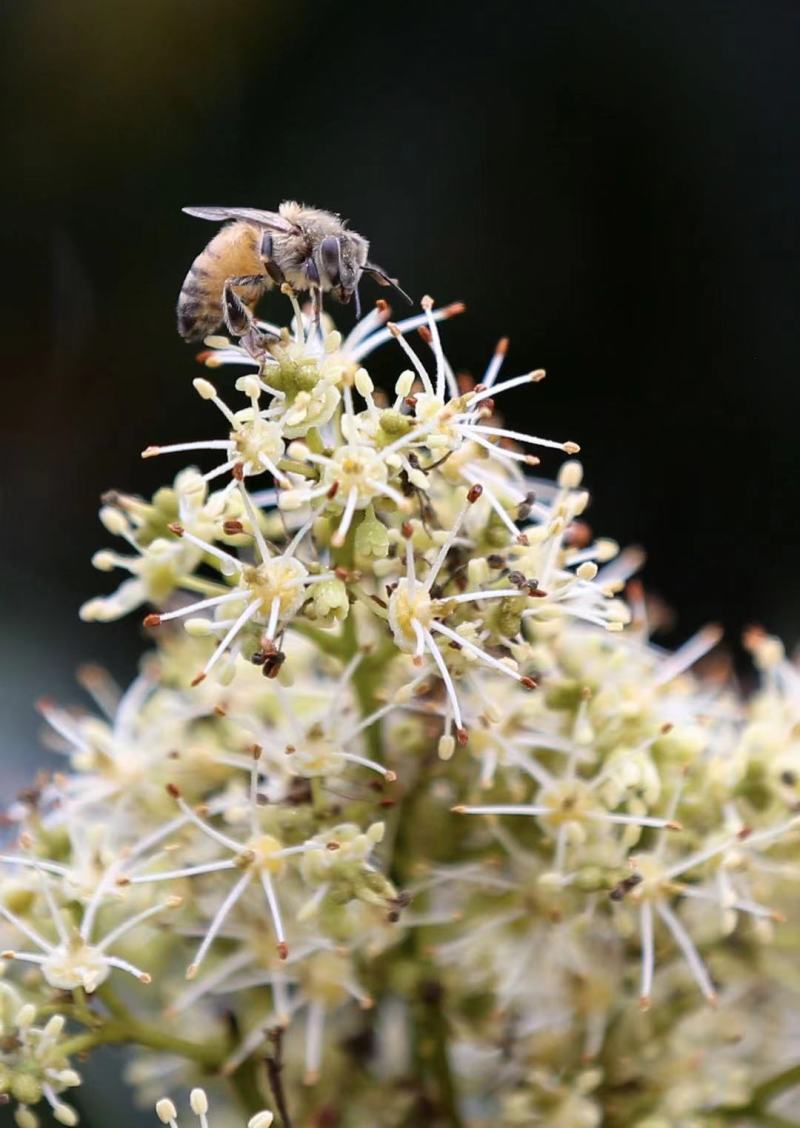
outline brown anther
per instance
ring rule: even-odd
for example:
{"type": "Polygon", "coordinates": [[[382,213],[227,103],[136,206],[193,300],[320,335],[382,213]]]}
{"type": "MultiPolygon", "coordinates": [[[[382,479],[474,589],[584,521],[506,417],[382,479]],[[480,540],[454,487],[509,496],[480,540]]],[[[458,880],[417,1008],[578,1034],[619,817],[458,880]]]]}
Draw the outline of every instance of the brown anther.
{"type": "Polygon", "coordinates": [[[413,534],[413,524],[409,521],[404,521],[401,526],[401,532],[404,538],[409,539],[413,534]]]}
{"type": "Polygon", "coordinates": [[[129,885],[131,880],[127,875],[121,875],[116,878],[115,883],[117,886],[122,887],[129,885]]]}
{"type": "Polygon", "coordinates": [[[332,483],[332,484],[327,492],[326,497],[331,501],[336,495],[340,487],[340,482],[337,480],[332,483]]]}
{"type": "Polygon", "coordinates": [[[230,536],[240,534],[244,532],[244,526],[240,520],[232,519],[224,521],[223,526],[223,531],[225,535],[230,536]]]}
{"type": "Polygon", "coordinates": [[[388,303],[383,299],[378,299],[375,303],[376,308],[381,315],[387,315],[390,311],[390,307],[388,303]]]}
{"type": "Polygon", "coordinates": [[[396,805],[397,800],[393,798],[387,797],[381,799],[378,804],[379,807],[385,809],[391,808],[396,805]]]}
{"type": "Polygon", "coordinates": [[[284,751],[286,755],[293,755],[296,751],[296,746],[292,745],[287,745],[284,751]]]}
{"type": "Polygon", "coordinates": [[[481,413],[486,416],[490,416],[494,414],[495,406],[495,402],[493,398],[489,398],[481,402],[480,409],[481,413]]]}
{"type": "Polygon", "coordinates": [[[375,594],[371,594],[370,598],[375,604],[383,609],[386,609],[388,605],[385,601],[375,594]]]}
{"type": "Polygon", "coordinates": [[[241,482],[244,480],[244,464],[238,461],[232,468],[231,472],[233,477],[236,481],[241,482]]]}
{"type": "Polygon", "coordinates": [[[580,548],[586,547],[592,542],[593,536],[593,532],[590,526],[584,521],[576,520],[571,523],[566,530],[564,536],[565,543],[571,547],[580,548]]]}
{"type": "Polygon", "coordinates": [[[416,406],[417,402],[417,398],[413,395],[405,396],[403,401],[404,405],[413,410],[416,406]]]}
{"type": "Polygon", "coordinates": [[[509,338],[503,337],[498,342],[495,349],[495,355],[506,355],[509,347],[509,338]]]}
{"type": "Polygon", "coordinates": [[[345,582],[350,578],[350,573],[344,566],[339,566],[334,569],[334,573],[337,578],[345,582]]]}
{"type": "Polygon", "coordinates": [[[477,483],[469,489],[467,496],[467,500],[470,504],[474,504],[481,496],[483,492],[483,486],[477,483]]]}
{"type": "Polygon", "coordinates": [[[260,666],[264,664],[269,656],[268,652],[262,649],[255,650],[250,657],[250,661],[253,665],[260,666]]]}
{"type": "Polygon", "coordinates": [[[168,528],[175,536],[182,537],[184,534],[184,527],[178,522],[175,522],[168,524],[168,528]]]}
{"type": "Polygon", "coordinates": [[[261,746],[257,743],[252,743],[246,750],[251,756],[254,760],[258,760],[261,756],[263,750],[261,746]]]}
{"type": "Polygon", "coordinates": [[[207,360],[214,355],[213,350],[204,350],[195,355],[195,361],[201,364],[205,364],[206,360],[207,360]]]}
{"type": "Polygon", "coordinates": [[[154,628],[160,626],[162,621],[160,615],[156,613],[149,613],[143,620],[143,626],[146,628],[154,628]]]}
{"type": "Polygon", "coordinates": [[[487,558],[487,565],[493,569],[500,569],[504,567],[505,563],[505,558],[498,554],[490,554],[487,558]]]}
{"type": "Polygon", "coordinates": [[[340,849],[340,844],[336,841],[329,841],[326,845],[326,849],[329,851],[336,851],[340,849]]]}
{"type": "Polygon", "coordinates": [[[457,301],[447,305],[444,309],[445,316],[449,318],[465,312],[466,308],[466,304],[462,301],[457,301]]]}
{"type": "Polygon", "coordinates": [[[629,892],[643,881],[642,875],[635,873],[623,879],[614,886],[609,894],[611,900],[618,902],[623,900],[627,894],[629,892]]]}
{"type": "Polygon", "coordinates": [[[753,832],[753,828],[745,824],[738,832],[736,836],[740,841],[747,840],[753,832]]]}
{"type": "Polygon", "coordinates": [[[417,330],[419,336],[426,344],[431,345],[433,338],[430,329],[426,326],[419,326],[417,330]]]}
{"type": "Polygon", "coordinates": [[[660,733],[663,735],[665,735],[672,731],[674,724],[670,722],[666,722],[661,726],[660,733]]]}
{"type": "Polygon", "coordinates": [[[520,684],[527,689],[531,690],[537,688],[538,684],[532,677],[528,676],[524,676],[520,678],[520,684]]]}
{"type": "Polygon", "coordinates": [[[180,798],[181,794],[180,790],[175,784],[170,782],[166,784],[166,791],[172,798],[176,799],[180,798]]]}
{"type": "Polygon", "coordinates": [[[288,946],[284,941],[277,943],[277,951],[280,959],[283,960],[287,959],[289,953],[288,946]]]}
{"type": "Polygon", "coordinates": [[[469,737],[468,731],[463,727],[461,728],[456,728],[456,738],[457,742],[461,747],[467,744],[469,737]]]}
{"type": "Polygon", "coordinates": [[[190,681],[190,687],[195,687],[200,684],[205,680],[207,675],[203,671],[190,681]]]}
{"type": "Polygon", "coordinates": [[[223,718],[227,716],[227,711],[224,706],[219,704],[215,705],[213,710],[214,714],[218,717],[223,718]]]}

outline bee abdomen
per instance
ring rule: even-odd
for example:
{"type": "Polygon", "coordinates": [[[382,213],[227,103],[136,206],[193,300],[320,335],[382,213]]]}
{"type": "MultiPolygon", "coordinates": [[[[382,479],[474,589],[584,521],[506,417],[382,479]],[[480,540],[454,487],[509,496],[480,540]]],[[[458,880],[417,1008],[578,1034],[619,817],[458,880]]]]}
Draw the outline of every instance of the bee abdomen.
{"type": "Polygon", "coordinates": [[[195,281],[191,269],[180,291],[177,306],[177,324],[179,333],[185,340],[190,341],[201,339],[214,331],[222,320],[221,300],[209,292],[209,288],[195,281]]]}
{"type": "MultiPolygon", "coordinates": [[[[223,320],[222,293],[226,278],[260,273],[262,267],[256,251],[257,230],[248,224],[238,223],[223,228],[210,242],[192,264],[182,285],[177,304],[177,325],[180,335],[187,341],[199,340],[214,332],[223,320]]],[[[264,286],[248,286],[237,291],[247,306],[254,306],[263,292],[264,286]]]]}

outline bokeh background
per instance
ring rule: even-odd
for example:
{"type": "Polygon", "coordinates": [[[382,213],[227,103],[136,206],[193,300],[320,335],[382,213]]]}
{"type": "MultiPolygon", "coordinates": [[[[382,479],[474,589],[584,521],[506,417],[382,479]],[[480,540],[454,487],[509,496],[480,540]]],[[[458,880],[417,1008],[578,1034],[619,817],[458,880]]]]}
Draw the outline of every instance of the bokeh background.
{"type": "MultiPolygon", "coordinates": [[[[499,335],[511,336],[509,372],[546,366],[549,379],[503,404],[515,424],[582,444],[597,531],[647,547],[646,584],[675,610],[674,642],[711,619],[725,623],[734,653],[742,625],[757,620],[795,642],[798,635],[798,253],[800,249],[800,9],[795,0],[533,0],[524,3],[395,5],[265,0],[6,0],[1,5],[4,278],[0,508],[2,787],[7,797],[41,760],[32,701],[41,694],[73,698],[72,673],[79,661],[98,658],[127,679],[142,643],[137,622],[83,626],[75,614],[82,599],[111,585],[88,564],[91,552],[108,540],[95,518],[98,495],[109,486],[148,492],[179,463],[138,459],[147,443],[216,434],[219,419],[191,390],[196,364],[174,329],[173,305],[185,270],[213,228],[179,213],[183,204],[240,204],[271,208],[288,196],[340,211],[373,240],[374,255],[413,295],[466,300],[469,315],[447,324],[446,341],[455,367],[480,373],[499,335]]],[[[396,372],[399,355],[388,352],[376,363],[378,374],[396,372]]]]}

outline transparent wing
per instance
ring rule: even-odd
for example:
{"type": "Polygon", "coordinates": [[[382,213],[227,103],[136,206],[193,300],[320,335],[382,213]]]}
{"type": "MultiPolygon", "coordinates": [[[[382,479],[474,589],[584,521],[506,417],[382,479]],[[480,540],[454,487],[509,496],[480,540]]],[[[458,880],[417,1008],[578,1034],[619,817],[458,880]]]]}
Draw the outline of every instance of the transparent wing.
{"type": "Polygon", "coordinates": [[[203,219],[220,222],[229,219],[237,219],[255,223],[269,230],[285,234],[296,233],[297,227],[282,216],[275,212],[243,207],[185,207],[181,210],[189,215],[203,219]]]}

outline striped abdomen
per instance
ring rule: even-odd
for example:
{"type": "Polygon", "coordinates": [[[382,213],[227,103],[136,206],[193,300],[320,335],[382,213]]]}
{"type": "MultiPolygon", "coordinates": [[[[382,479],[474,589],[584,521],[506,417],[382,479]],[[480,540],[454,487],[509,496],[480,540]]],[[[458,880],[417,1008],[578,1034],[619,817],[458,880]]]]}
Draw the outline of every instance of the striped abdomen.
{"type": "MultiPolygon", "coordinates": [[[[226,279],[263,273],[263,265],[258,252],[261,236],[260,228],[244,222],[236,222],[223,227],[193,262],[182,285],[177,304],[177,324],[180,335],[187,341],[199,340],[214,332],[223,320],[222,303],[223,290],[226,279]]],[[[237,293],[251,310],[263,294],[266,284],[237,287],[237,293]]]]}

